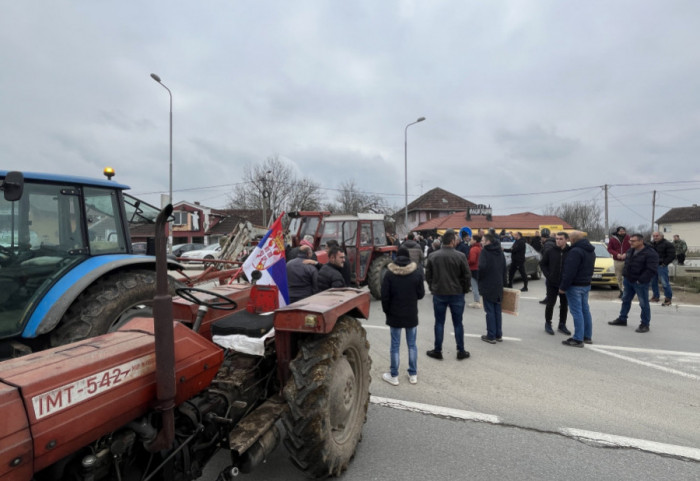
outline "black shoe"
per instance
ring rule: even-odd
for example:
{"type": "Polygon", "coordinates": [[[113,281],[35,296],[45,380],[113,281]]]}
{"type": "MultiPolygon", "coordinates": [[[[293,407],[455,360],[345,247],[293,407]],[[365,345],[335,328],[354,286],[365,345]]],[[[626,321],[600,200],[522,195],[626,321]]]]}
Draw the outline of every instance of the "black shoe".
{"type": "Polygon", "coordinates": [[[627,326],[627,322],[626,320],[622,320],[618,318],[614,320],[607,323],[610,325],[617,326],[627,326]]]}
{"type": "Polygon", "coordinates": [[[544,299],[540,301],[539,300],[539,304],[546,304],[547,302],[547,298],[544,299]]]}
{"type": "Polygon", "coordinates": [[[583,342],[586,344],[593,344],[591,338],[587,338],[585,336],[583,342]]]}
{"type": "Polygon", "coordinates": [[[527,287],[523,287],[519,290],[522,292],[528,292],[528,288],[527,287]]]}
{"type": "Polygon", "coordinates": [[[582,341],[578,341],[572,338],[570,338],[562,342],[562,344],[573,347],[578,347],[582,348],[584,344],[582,341]]]}
{"type": "Polygon", "coordinates": [[[545,325],[545,332],[551,335],[553,335],[555,334],[551,324],[551,322],[546,322],[545,325]]]}
{"type": "Polygon", "coordinates": [[[649,302],[659,302],[660,299],[657,297],[651,297],[649,300],[649,302]]]}
{"type": "Polygon", "coordinates": [[[503,338],[501,337],[499,337],[494,339],[498,342],[503,342],[503,338]]]}
{"type": "Polygon", "coordinates": [[[488,343],[493,344],[494,344],[498,341],[495,340],[495,338],[491,338],[486,335],[481,335],[481,340],[488,343]]]}
{"type": "Polygon", "coordinates": [[[431,350],[429,351],[427,351],[426,354],[427,356],[435,359],[442,360],[443,358],[442,352],[441,351],[431,350]]]}
{"type": "Polygon", "coordinates": [[[640,324],[640,325],[635,331],[635,332],[642,333],[646,333],[650,330],[648,325],[640,324]]]}
{"type": "Polygon", "coordinates": [[[567,327],[563,324],[559,324],[558,329],[557,329],[559,332],[569,336],[571,335],[571,331],[567,329],[567,327]]]}
{"type": "Polygon", "coordinates": [[[623,296],[623,292],[621,289],[618,297],[619,298],[621,299],[623,296]]]}
{"type": "Polygon", "coordinates": [[[461,360],[466,359],[470,357],[470,353],[467,351],[458,351],[457,354],[457,360],[461,360]]]}
{"type": "Polygon", "coordinates": [[[511,288],[513,287],[511,283],[509,283],[504,287],[511,288]]]}

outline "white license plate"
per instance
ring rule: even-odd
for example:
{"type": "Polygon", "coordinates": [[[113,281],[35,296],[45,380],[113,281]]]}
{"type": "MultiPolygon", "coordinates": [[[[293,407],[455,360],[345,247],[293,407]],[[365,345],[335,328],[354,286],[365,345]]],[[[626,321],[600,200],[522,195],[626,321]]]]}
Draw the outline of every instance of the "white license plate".
{"type": "Polygon", "coordinates": [[[596,279],[598,280],[602,279],[602,274],[593,274],[592,279],[596,279]]]}

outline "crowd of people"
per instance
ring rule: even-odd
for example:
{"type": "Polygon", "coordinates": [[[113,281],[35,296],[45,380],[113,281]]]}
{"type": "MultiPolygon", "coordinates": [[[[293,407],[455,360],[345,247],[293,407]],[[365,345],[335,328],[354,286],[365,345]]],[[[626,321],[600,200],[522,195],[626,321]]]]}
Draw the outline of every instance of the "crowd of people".
{"type": "MultiPolygon", "coordinates": [[[[410,233],[402,244],[389,234],[388,240],[399,247],[382,280],[381,303],[390,331],[390,370],[382,375],[384,381],[398,386],[401,337],[405,336],[408,352],[408,379],[411,384],[417,383],[417,352],[418,301],[424,297],[426,282],[432,297],[434,324],[434,347],[425,354],[432,359],[443,360],[444,327],[449,310],[454,332],[457,360],[469,359],[470,353],[465,349],[463,319],[467,293],[472,292],[473,300],[468,307],[484,309],[486,332],[480,339],[490,344],[502,343],[502,307],[505,289],[512,288],[514,275],[518,272],[523,282],[522,292],[528,292],[527,276],[524,267],[526,242],[521,232],[478,231],[474,235],[468,228],[458,232],[447,230],[441,237],[433,238],[410,233]],[[511,263],[508,269],[501,242],[511,242],[511,263]]],[[[545,278],[546,288],[544,319],[544,331],[550,335],[555,335],[553,323],[555,305],[559,302],[557,331],[569,337],[561,343],[576,348],[593,343],[592,320],[588,299],[594,272],[595,250],[582,231],[552,233],[544,228],[530,239],[530,245],[541,254],[540,267],[545,278]],[[573,320],[573,333],[566,327],[569,313],[573,320]]],[[[664,293],[663,306],[671,306],[673,294],[668,275],[668,266],[675,260],[682,265],[688,247],[675,235],[673,244],[665,239],[662,232],[653,232],[650,243],[645,243],[642,234],[628,235],[626,229],[620,225],[611,236],[607,248],[613,259],[622,302],[618,317],[607,324],[626,327],[633,298],[637,297],[641,312],[638,333],[649,333],[651,319],[650,302],[660,302],[659,281],[664,293]]],[[[329,262],[321,265],[313,252],[313,238],[305,239],[288,255],[287,272],[290,302],[294,302],[326,289],[350,285],[350,267],[338,242],[330,241],[326,246],[329,262]]]]}
{"type": "MultiPolygon", "coordinates": [[[[383,379],[394,386],[399,384],[399,357],[401,330],[405,328],[409,354],[408,379],[414,385],[417,381],[417,359],[416,336],[418,321],[418,301],[424,297],[423,279],[427,284],[433,300],[434,332],[434,348],[426,352],[427,357],[443,361],[444,324],[449,309],[454,330],[457,361],[471,357],[464,345],[463,318],[466,294],[473,291],[473,302],[468,306],[484,309],[487,332],[480,339],[491,344],[502,342],[502,305],[506,288],[512,288],[514,273],[519,272],[523,282],[522,292],[527,292],[527,276],[524,269],[525,241],[520,232],[479,232],[475,234],[447,230],[441,238],[425,238],[411,233],[400,248],[397,256],[382,284],[382,307],[391,330],[390,372],[384,373],[383,379]],[[507,268],[501,242],[511,242],[511,265],[507,268]],[[420,266],[425,261],[424,277],[420,266]]],[[[544,325],[546,334],[555,335],[553,323],[555,305],[559,302],[557,331],[569,337],[561,343],[575,348],[593,343],[593,324],[588,300],[595,266],[595,248],[581,231],[551,233],[548,229],[541,229],[530,240],[530,245],[541,254],[540,266],[546,282],[544,325]],[[569,313],[573,320],[573,334],[567,326],[569,313]]],[[[645,243],[641,234],[628,235],[623,227],[619,227],[611,237],[608,248],[613,259],[622,301],[618,317],[610,325],[625,327],[633,298],[637,296],[641,311],[638,333],[649,333],[651,319],[649,302],[660,302],[659,280],[664,292],[664,307],[672,304],[672,291],[668,277],[668,265],[675,259],[681,265],[688,247],[675,235],[673,244],[666,240],[662,232],[654,232],[650,243],[645,243]]]]}

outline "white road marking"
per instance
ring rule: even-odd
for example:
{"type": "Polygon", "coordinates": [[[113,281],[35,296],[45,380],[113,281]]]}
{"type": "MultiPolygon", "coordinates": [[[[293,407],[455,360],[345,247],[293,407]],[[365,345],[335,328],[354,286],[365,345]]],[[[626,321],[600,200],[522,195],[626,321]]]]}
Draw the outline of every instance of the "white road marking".
{"type": "Polygon", "coordinates": [[[639,360],[631,357],[625,356],[615,353],[609,352],[605,350],[600,347],[588,347],[588,349],[607,355],[655,369],[663,371],[669,373],[681,376],[700,381],[700,376],[669,368],[644,361],[639,360]]]}
{"type": "Polygon", "coordinates": [[[401,400],[385,398],[376,396],[370,396],[370,402],[382,406],[397,409],[435,415],[441,417],[498,424],[501,422],[498,416],[461,410],[401,400]]]}
{"type": "Polygon", "coordinates": [[[700,449],[668,444],[632,438],[570,428],[563,428],[559,431],[566,436],[575,438],[576,439],[609,447],[633,448],[648,452],[679,457],[696,461],[700,461],[700,449]]]}
{"type": "Polygon", "coordinates": [[[363,324],[363,327],[366,328],[370,328],[384,330],[388,330],[390,329],[389,326],[380,326],[367,324],[363,324]]]}
{"type": "MultiPolygon", "coordinates": [[[[570,438],[606,447],[630,448],[652,453],[677,457],[696,461],[700,461],[700,449],[651,441],[565,427],[558,429],[558,433],[570,438]]],[[[493,424],[503,424],[499,416],[444,407],[376,396],[370,396],[370,402],[380,406],[424,414],[430,414],[445,418],[482,422],[493,424]]]]}
{"type": "Polygon", "coordinates": [[[616,346],[595,344],[594,347],[613,350],[632,352],[637,352],[653,354],[664,355],[674,355],[696,357],[700,357],[700,353],[696,352],[688,352],[678,351],[662,350],[645,348],[633,347],[616,346]]]}

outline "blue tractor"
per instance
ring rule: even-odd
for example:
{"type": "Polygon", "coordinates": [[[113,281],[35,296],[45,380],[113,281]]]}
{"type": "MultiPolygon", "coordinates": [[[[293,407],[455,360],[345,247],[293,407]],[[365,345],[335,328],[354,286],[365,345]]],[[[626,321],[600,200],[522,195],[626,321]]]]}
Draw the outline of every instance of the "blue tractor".
{"type": "MultiPolygon", "coordinates": [[[[110,332],[137,315],[149,315],[155,292],[155,257],[133,254],[129,232],[130,225],[154,221],[159,210],[124,193],[128,186],[107,180],[62,175],[0,171],[0,325],[0,360],[110,332]]],[[[178,264],[170,261],[169,268],[176,269],[178,264]]],[[[175,287],[176,282],[171,277],[168,281],[175,287]]]]}

